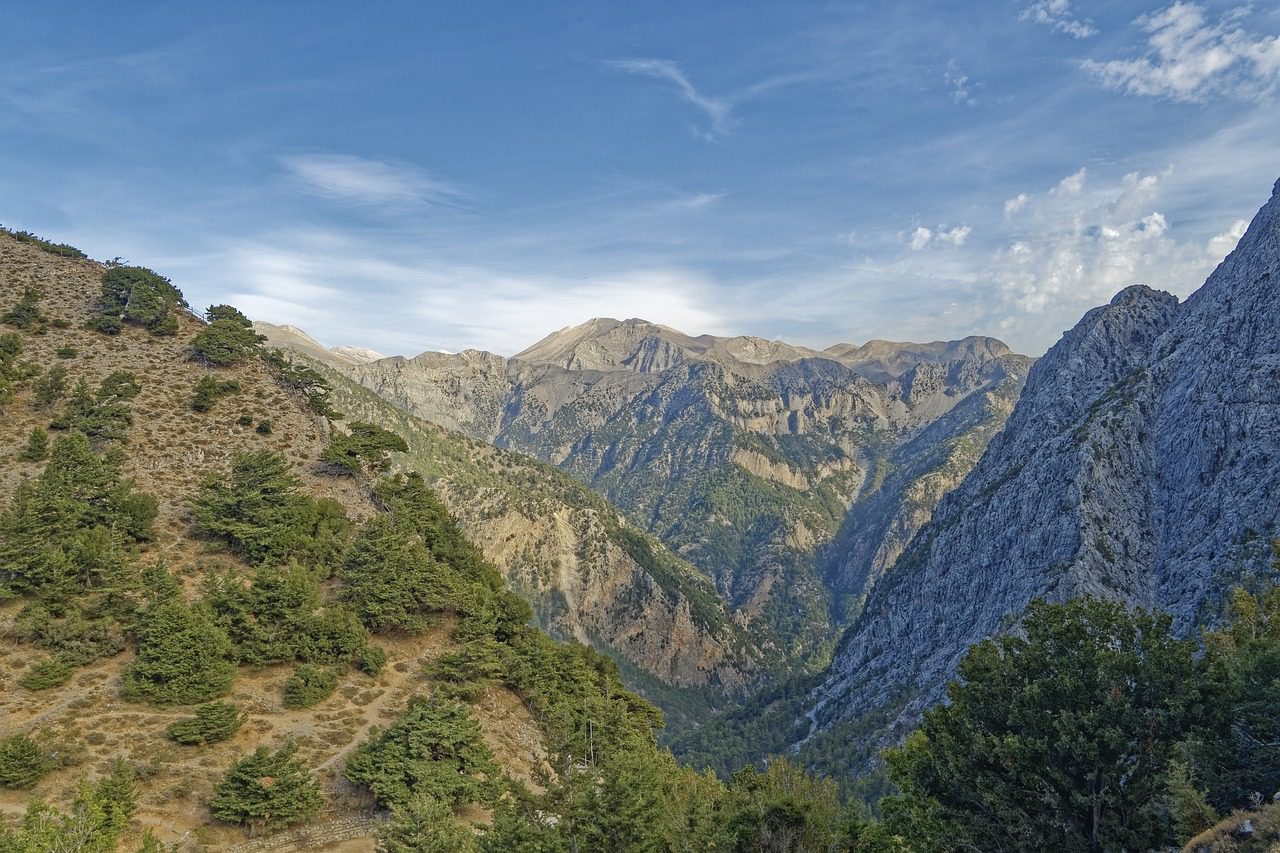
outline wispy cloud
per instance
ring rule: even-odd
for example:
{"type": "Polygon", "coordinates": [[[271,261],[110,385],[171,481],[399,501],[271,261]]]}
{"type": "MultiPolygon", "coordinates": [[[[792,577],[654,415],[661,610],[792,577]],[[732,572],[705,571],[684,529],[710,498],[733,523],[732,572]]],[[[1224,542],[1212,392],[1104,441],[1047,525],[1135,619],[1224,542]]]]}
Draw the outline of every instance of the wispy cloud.
{"type": "Polygon", "coordinates": [[[983,85],[974,80],[960,69],[957,63],[953,58],[948,64],[944,77],[944,81],[953,99],[958,103],[970,106],[977,106],[979,102],[977,92],[983,85]]]}
{"type": "Polygon", "coordinates": [[[695,135],[710,141],[723,137],[735,124],[729,99],[707,96],[698,91],[676,62],[660,59],[625,59],[611,60],[607,64],[611,67],[631,73],[642,75],[665,81],[673,85],[682,98],[704,112],[709,123],[706,129],[694,127],[695,135]]]}
{"type": "Polygon", "coordinates": [[[1138,18],[1135,23],[1147,33],[1147,49],[1142,57],[1107,61],[1085,60],[1080,64],[1107,88],[1133,95],[1160,97],[1187,102],[1201,102],[1217,94],[1251,101],[1269,97],[1280,82],[1280,36],[1254,34],[1243,28],[1242,19],[1249,9],[1236,9],[1215,22],[1210,21],[1203,7],[1195,3],[1178,2],[1166,8],[1138,18]]]}
{"type": "Polygon", "coordinates": [[[1077,39],[1084,39],[1097,35],[1098,29],[1090,19],[1078,17],[1074,14],[1070,0],[1040,0],[1023,9],[1018,20],[1027,21],[1051,27],[1055,30],[1077,39]]]}
{"type": "Polygon", "coordinates": [[[468,193],[456,185],[439,180],[414,165],[371,159],[347,154],[298,154],[280,157],[281,164],[288,173],[304,190],[322,196],[363,206],[378,206],[398,208],[426,204],[455,206],[469,198],[468,193]]]}

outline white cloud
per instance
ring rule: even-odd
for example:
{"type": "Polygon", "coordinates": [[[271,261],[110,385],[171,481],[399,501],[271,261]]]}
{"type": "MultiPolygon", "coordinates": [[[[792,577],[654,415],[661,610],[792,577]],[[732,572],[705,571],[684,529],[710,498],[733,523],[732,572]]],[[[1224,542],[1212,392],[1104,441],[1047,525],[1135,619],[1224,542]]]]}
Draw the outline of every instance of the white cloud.
{"type": "Polygon", "coordinates": [[[972,232],[972,228],[967,225],[963,225],[954,227],[950,229],[939,229],[935,239],[940,242],[944,242],[957,247],[962,246],[972,232]]]}
{"type": "Polygon", "coordinates": [[[973,229],[967,225],[949,227],[942,225],[934,229],[919,225],[911,234],[909,238],[909,243],[912,250],[919,251],[933,244],[945,243],[955,247],[963,246],[973,229]]]}
{"type": "Polygon", "coordinates": [[[1085,60],[1081,65],[1107,88],[1133,95],[1160,97],[1189,102],[1200,102],[1218,94],[1252,101],[1269,96],[1280,81],[1280,36],[1256,35],[1245,30],[1240,22],[1248,8],[1230,12],[1216,22],[1210,22],[1203,7],[1192,2],[1178,2],[1166,8],[1139,18],[1135,21],[1147,34],[1147,51],[1141,58],[1105,61],[1085,60]]]}
{"type": "Polygon", "coordinates": [[[295,181],[307,191],[330,198],[362,205],[402,207],[423,204],[453,205],[467,198],[467,193],[458,187],[435,178],[423,170],[410,164],[396,163],[343,154],[300,154],[280,157],[281,164],[295,181]]]}
{"type": "Polygon", "coordinates": [[[1025,207],[1029,200],[1029,195],[1025,193],[1021,193],[1016,196],[1005,201],[1004,206],[1004,214],[1006,218],[1014,216],[1025,207]]]}
{"type": "Polygon", "coordinates": [[[953,99],[958,103],[973,107],[978,105],[977,90],[981,88],[982,84],[972,80],[969,75],[960,70],[955,60],[951,60],[944,75],[944,79],[953,99]]]}
{"type": "Polygon", "coordinates": [[[1072,10],[1070,0],[1040,0],[1023,9],[1018,20],[1033,22],[1037,24],[1049,26],[1058,31],[1077,39],[1088,38],[1097,34],[1098,30],[1091,20],[1076,17],[1072,10]]]}
{"type": "Polygon", "coordinates": [[[1062,323],[1069,325],[1088,308],[1104,302],[1129,284],[1144,283],[1159,289],[1175,289],[1185,296],[1188,282],[1197,286],[1243,232],[1243,222],[1205,244],[1179,240],[1166,216],[1153,208],[1160,200],[1168,174],[1144,176],[1131,172],[1116,185],[1092,188],[1091,192],[1057,192],[1060,187],[1027,200],[1027,225],[992,256],[989,277],[997,282],[1007,315],[997,320],[1002,329],[1018,328],[1023,333],[1038,326],[1062,323]]]}
{"type": "Polygon", "coordinates": [[[1231,227],[1224,232],[1213,237],[1208,241],[1206,252],[1213,257],[1223,258],[1233,250],[1247,229],[1248,221],[1244,219],[1239,219],[1234,222],[1231,227]]]}
{"type": "Polygon", "coordinates": [[[1062,179],[1056,187],[1050,192],[1057,195],[1079,195],[1083,189],[1087,175],[1087,171],[1084,166],[1076,172],[1062,179]]]}
{"type": "Polygon", "coordinates": [[[704,112],[710,123],[708,131],[695,127],[695,134],[707,140],[719,139],[732,128],[734,121],[731,110],[731,104],[728,100],[704,95],[694,87],[677,63],[669,60],[654,59],[611,60],[608,65],[621,70],[671,82],[683,98],[704,112]]]}

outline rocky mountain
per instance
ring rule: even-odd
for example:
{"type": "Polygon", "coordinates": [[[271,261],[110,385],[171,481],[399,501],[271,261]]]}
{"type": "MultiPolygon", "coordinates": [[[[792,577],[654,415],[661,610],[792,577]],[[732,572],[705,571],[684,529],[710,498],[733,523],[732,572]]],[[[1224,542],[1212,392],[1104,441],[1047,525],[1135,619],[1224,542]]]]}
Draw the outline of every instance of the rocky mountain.
{"type": "Polygon", "coordinates": [[[942,697],[944,685],[969,644],[1015,625],[1030,599],[1062,600],[1087,593],[1169,611],[1184,632],[1220,613],[1221,599],[1232,583],[1276,572],[1273,547],[1280,505],[1280,326],[1280,182],[1235,249],[1187,302],[1141,285],[1122,290],[1109,304],[1092,310],[1033,366],[1013,414],[964,482],[946,495],[872,594],[860,616],[842,639],[829,670],[801,707],[808,747],[815,754],[857,733],[885,736],[942,697]]]}
{"type": "Polygon", "coordinates": [[[839,619],[854,615],[864,594],[931,511],[937,499],[966,473],[1012,407],[1030,362],[990,337],[921,344],[879,342],[817,350],[749,337],[690,336],[643,320],[597,319],[553,334],[510,359],[474,350],[352,364],[292,330],[258,324],[272,342],[318,358],[407,411],[453,430],[551,463],[598,491],[709,577],[734,613],[768,624],[767,644],[776,644],[796,659],[830,647],[833,589],[839,619]],[[857,548],[826,549],[831,540],[859,543],[857,548]]]}

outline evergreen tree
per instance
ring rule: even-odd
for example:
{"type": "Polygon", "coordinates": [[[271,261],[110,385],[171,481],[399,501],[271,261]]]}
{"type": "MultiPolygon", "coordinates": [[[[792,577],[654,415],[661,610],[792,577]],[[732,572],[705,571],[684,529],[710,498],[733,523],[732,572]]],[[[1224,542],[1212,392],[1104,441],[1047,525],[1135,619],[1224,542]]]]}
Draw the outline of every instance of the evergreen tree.
{"type": "Polygon", "coordinates": [[[237,669],[231,659],[233,649],[224,632],[215,623],[206,605],[188,605],[177,596],[149,603],[139,616],[137,628],[137,656],[124,670],[122,695],[127,698],[145,700],[161,705],[192,704],[208,701],[228,692],[237,669]]]}
{"type": "Polygon", "coordinates": [[[50,445],[47,432],[39,427],[33,427],[28,439],[27,447],[19,454],[19,459],[26,461],[42,461],[48,458],[50,445]]]}
{"type": "Polygon", "coordinates": [[[195,716],[171,724],[167,730],[168,737],[178,743],[187,745],[196,744],[205,745],[223,741],[233,737],[246,720],[248,715],[228,703],[217,702],[200,705],[196,709],[195,716]]]}
{"type": "Polygon", "coordinates": [[[0,322],[23,330],[30,330],[45,323],[46,319],[39,310],[39,302],[43,295],[42,291],[33,287],[25,287],[18,301],[0,317],[0,322]]]}
{"type": "Polygon", "coordinates": [[[351,782],[367,786],[383,806],[405,806],[417,795],[431,797],[454,808],[470,802],[487,802],[493,797],[499,770],[483,740],[479,725],[465,706],[453,701],[435,698],[414,697],[403,715],[386,731],[376,732],[352,753],[347,762],[346,775],[351,782]]]}
{"type": "Polygon", "coordinates": [[[389,452],[408,452],[408,447],[404,439],[395,433],[372,424],[361,422],[351,422],[349,434],[336,434],[321,455],[321,459],[339,470],[349,474],[363,473],[366,467],[372,471],[385,472],[390,465],[389,452]]]}
{"type": "Polygon", "coordinates": [[[296,744],[289,742],[274,752],[262,745],[251,754],[233,764],[215,788],[210,808],[215,817],[226,822],[248,824],[252,830],[262,827],[273,829],[305,821],[314,816],[321,808],[323,801],[319,783],[308,769],[295,757],[296,744]]]}
{"type": "Polygon", "coordinates": [[[1032,602],[1024,618],[1025,637],[1007,636],[975,644],[960,662],[961,681],[950,685],[950,703],[927,711],[922,725],[901,748],[886,753],[892,777],[903,793],[883,804],[892,827],[924,849],[1066,849],[1094,851],[1161,847],[1169,842],[1169,824],[1160,809],[1174,744],[1196,725],[1200,692],[1192,644],[1171,638],[1169,617],[1142,611],[1131,613],[1118,603],[1086,598],[1060,605],[1032,602]]]}
{"type": "Polygon", "coordinates": [[[32,788],[52,766],[44,751],[36,741],[23,734],[15,734],[0,740],[0,786],[11,788],[32,788]]]}
{"type": "Polygon", "coordinates": [[[390,820],[377,830],[377,853],[467,853],[476,849],[475,837],[455,820],[449,807],[439,800],[419,794],[414,796],[405,804],[392,807],[390,820]]]}
{"type": "Polygon", "coordinates": [[[188,306],[180,291],[167,279],[146,268],[130,266],[117,266],[107,270],[103,276],[101,293],[87,327],[111,335],[118,334],[126,323],[143,327],[157,335],[172,335],[178,330],[173,311],[188,306]]]}

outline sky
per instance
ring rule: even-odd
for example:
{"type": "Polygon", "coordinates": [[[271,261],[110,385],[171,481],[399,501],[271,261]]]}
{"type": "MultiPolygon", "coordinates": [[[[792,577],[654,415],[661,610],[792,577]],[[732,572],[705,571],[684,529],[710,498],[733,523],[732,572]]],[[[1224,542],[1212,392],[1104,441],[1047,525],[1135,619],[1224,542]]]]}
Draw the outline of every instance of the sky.
{"type": "Polygon", "coordinates": [[[8,10],[0,27],[0,224],[76,245],[95,257],[146,265],[173,279],[195,307],[229,302],[256,319],[301,326],[328,345],[364,345],[390,355],[475,348],[511,355],[552,331],[596,316],[639,317],[694,333],[749,334],[817,347],[871,339],[932,340],[987,333],[1038,356],[1089,309],[1134,282],[1188,296],[1227,253],[1280,174],[1280,3],[1023,0],[980,2],[667,2],[57,3],[8,10]]]}

